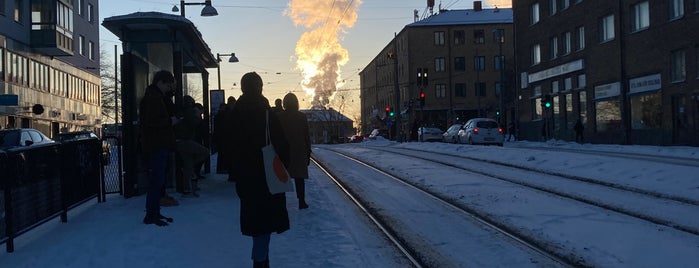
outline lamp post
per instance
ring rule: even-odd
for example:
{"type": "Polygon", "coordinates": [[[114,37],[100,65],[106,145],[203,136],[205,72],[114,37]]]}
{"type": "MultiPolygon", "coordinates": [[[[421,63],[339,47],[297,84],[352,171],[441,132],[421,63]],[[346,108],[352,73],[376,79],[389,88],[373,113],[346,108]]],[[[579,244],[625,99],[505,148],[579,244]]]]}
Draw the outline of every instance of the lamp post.
{"type": "Polygon", "coordinates": [[[500,85],[499,108],[500,113],[499,122],[502,125],[506,123],[501,119],[505,118],[504,103],[505,86],[504,85],[504,78],[505,58],[503,54],[504,34],[504,29],[497,29],[493,31],[497,33],[497,39],[499,46],[500,76],[499,81],[500,85]]]}
{"type": "Polygon", "coordinates": [[[176,4],[174,7],[173,5],[172,12],[176,12],[180,11],[181,12],[181,16],[185,17],[185,6],[190,5],[202,5],[206,6],[202,9],[200,16],[217,16],[218,14],[217,10],[212,6],[211,1],[212,0],[206,0],[205,2],[187,3],[186,4],[184,0],[180,0],[180,7],[179,9],[176,4]]]}
{"type": "Polygon", "coordinates": [[[228,61],[230,63],[240,62],[239,61],[239,60],[235,55],[235,53],[225,54],[216,53],[217,61],[217,72],[218,84],[218,88],[219,90],[222,89],[221,86],[221,77],[220,68],[221,56],[226,56],[230,57],[228,61]]]}

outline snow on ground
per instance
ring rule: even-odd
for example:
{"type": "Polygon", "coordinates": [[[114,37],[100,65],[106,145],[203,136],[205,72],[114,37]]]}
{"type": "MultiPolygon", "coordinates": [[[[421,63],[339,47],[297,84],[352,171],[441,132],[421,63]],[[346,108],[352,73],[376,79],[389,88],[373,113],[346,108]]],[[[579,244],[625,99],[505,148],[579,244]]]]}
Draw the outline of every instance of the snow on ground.
{"type": "MultiPolygon", "coordinates": [[[[107,202],[99,204],[92,201],[70,212],[68,223],[61,223],[55,219],[15,239],[15,253],[0,252],[0,267],[251,267],[250,255],[251,239],[240,234],[238,218],[239,206],[233,183],[227,182],[224,174],[210,174],[201,184],[201,198],[179,198],[180,206],[163,208],[162,213],[176,219],[170,226],[160,228],[153,225],[144,225],[141,221],[144,215],[145,195],[125,199],[117,195],[108,196],[107,202]]],[[[323,177],[317,169],[311,169],[311,178],[307,183],[307,198],[311,207],[300,211],[294,193],[286,194],[292,229],[284,233],[272,235],[270,263],[271,267],[408,267],[374,230],[366,226],[365,221],[330,182],[314,178],[323,177]]],[[[347,144],[334,146],[387,146],[413,148],[456,154],[460,154],[529,165],[552,171],[561,170],[572,171],[583,175],[592,172],[607,171],[609,179],[628,181],[692,197],[699,196],[699,183],[696,179],[697,168],[685,167],[672,170],[649,170],[637,166],[637,162],[611,161],[603,158],[597,162],[582,162],[582,158],[566,153],[554,153],[543,151],[523,151],[516,148],[529,147],[581,148],[590,150],[623,151],[655,155],[664,155],[699,159],[699,147],[674,146],[670,147],[579,144],[559,141],[537,142],[507,142],[504,147],[458,145],[439,143],[397,143],[379,139],[357,144],[347,144]]],[[[692,266],[684,258],[673,266],[692,266]]]]}

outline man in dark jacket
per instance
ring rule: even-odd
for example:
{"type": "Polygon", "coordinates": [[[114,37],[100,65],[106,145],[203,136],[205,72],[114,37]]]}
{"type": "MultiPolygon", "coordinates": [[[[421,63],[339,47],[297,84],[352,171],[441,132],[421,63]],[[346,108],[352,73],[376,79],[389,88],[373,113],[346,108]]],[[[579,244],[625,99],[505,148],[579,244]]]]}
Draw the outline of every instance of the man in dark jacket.
{"type": "Polygon", "coordinates": [[[141,139],[142,149],[146,156],[150,170],[148,188],[146,200],[146,215],[143,221],[146,224],[155,224],[158,226],[164,226],[168,225],[163,219],[170,221],[173,219],[165,217],[160,214],[160,203],[161,191],[164,187],[170,154],[175,150],[175,139],[173,126],[178,122],[171,99],[175,86],[174,76],[169,71],[158,71],[154,76],[151,84],[146,89],[145,94],[140,103],[140,112],[141,139]]]}
{"type": "Polygon", "coordinates": [[[252,258],[256,267],[269,267],[269,245],[271,232],[281,233],[289,229],[289,220],[286,205],[285,193],[271,194],[266,183],[262,152],[261,148],[266,145],[266,115],[269,114],[269,127],[271,142],[283,163],[288,167],[289,155],[288,145],[276,113],[272,111],[267,100],[262,94],[263,81],[258,74],[252,72],[244,75],[241,80],[241,88],[243,93],[237,101],[231,113],[226,119],[231,128],[236,130],[231,135],[231,147],[236,149],[230,152],[232,167],[230,172],[234,173],[237,180],[236,191],[240,199],[240,225],[242,234],[253,238],[252,258]]]}

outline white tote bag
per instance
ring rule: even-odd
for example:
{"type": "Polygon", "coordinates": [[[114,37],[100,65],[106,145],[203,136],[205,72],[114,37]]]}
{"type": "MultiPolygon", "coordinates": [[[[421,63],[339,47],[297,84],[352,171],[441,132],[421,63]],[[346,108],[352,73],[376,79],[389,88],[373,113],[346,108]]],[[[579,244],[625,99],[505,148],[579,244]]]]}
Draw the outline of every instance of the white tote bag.
{"type": "Polygon", "coordinates": [[[269,112],[266,110],[266,146],[262,147],[263,158],[267,185],[271,194],[275,194],[285,192],[293,192],[293,184],[288,173],[281,160],[278,156],[272,144],[271,144],[269,128],[269,112]]]}

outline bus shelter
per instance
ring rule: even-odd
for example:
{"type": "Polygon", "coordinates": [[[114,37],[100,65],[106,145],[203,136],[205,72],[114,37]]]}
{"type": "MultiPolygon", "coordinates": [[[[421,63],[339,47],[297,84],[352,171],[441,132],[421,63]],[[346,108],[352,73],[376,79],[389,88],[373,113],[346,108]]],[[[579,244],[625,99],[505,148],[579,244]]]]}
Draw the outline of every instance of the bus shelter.
{"type": "MultiPolygon", "coordinates": [[[[140,152],[139,131],[139,103],[154,74],[161,70],[168,70],[173,73],[177,82],[177,87],[175,93],[175,104],[179,109],[182,105],[184,80],[185,74],[201,74],[202,95],[204,110],[204,122],[209,122],[209,87],[208,82],[209,74],[205,68],[216,68],[218,64],[217,60],[193,23],[185,17],[157,12],[137,12],[130,14],[105,18],[102,24],[108,30],[117,35],[122,43],[121,66],[121,93],[123,124],[122,138],[124,161],[123,171],[124,185],[124,196],[128,197],[145,192],[147,184],[147,168],[140,152]]],[[[204,138],[205,146],[209,147],[208,143],[210,135],[208,130],[204,138]]],[[[207,163],[207,172],[209,167],[207,163]]]]}

